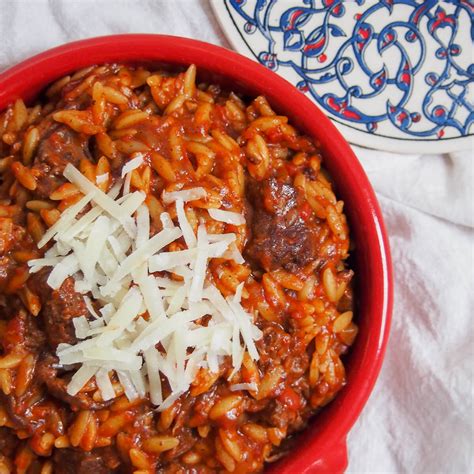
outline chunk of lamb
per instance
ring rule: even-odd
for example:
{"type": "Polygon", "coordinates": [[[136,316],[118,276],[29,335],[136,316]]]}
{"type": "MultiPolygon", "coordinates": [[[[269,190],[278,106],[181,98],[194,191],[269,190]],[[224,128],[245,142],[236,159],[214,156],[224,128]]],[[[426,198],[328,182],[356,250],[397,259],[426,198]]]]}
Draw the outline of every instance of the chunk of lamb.
{"type": "Polygon", "coordinates": [[[42,198],[46,198],[57,188],[64,183],[63,172],[67,164],[70,163],[77,167],[82,159],[92,160],[91,154],[89,150],[89,137],[87,135],[78,133],[63,125],[57,125],[52,131],[41,139],[32,169],[37,173],[37,187],[34,193],[42,198]]]}
{"type": "Polygon", "coordinates": [[[16,450],[19,443],[18,438],[14,435],[13,431],[8,428],[4,427],[0,427],[0,459],[2,455],[3,456],[9,457],[14,455],[15,450],[16,450]]]}
{"type": "MultiPolygon", "coordinates": [[[[45,336],[42,330],[40,330],[35,317],[28,313],[23,309],[18,309],[13,317],[7,322],[1,343],[5,352],[21,351],[27,353],[38,353],[43,348],[45,341],[45,336]]],[[[11,305],[15,305],[14,301],[11,305]]]]}
{"type": "Polygon", "coordinates": [[[58,369],[58,358],[54,355],[48,352],[44,352],[38,362],[36,372],[37,380],[41,383],[45,384],[48,392],[52,396],[68,404],[75,409],[90,410],[99,410],[107,407],[114,401],[98,402],[94,401],[90,394],[84,393],[79,393],[75,395],[71,395],[67,393],[67,386],[70,378],[67,377],[68,372],[58,369]],[[66,374],[65,378],[60,377],[66,374]]]}
{"type": "Polygon", "coordinates": [[[273,178],[258,183],[249,179],[246,190],[246,197],[248,205],[248,218],[250,230],[250,238],[245,249],[245,255],[254,267],[260,268],[268,272],[280,268],[292,271],[309,263],[318,257],[317,234],[311,223],[305,222],[298,209],[302,198],[292,184],[273,178]]]}
{"type": "Polygon", "coordinates": [[[80,449],[67,448],[55,450],[53,458],[54,470],[54,474],[110,474],[117,471],[116,469],[120,464],[120,460],[117,454],[113,448],[103,448],[95,449],[90,452],[86,452],[80,449]]]}
{"type": "Polygon", "coordinates": [[[75,344],[77,340],[74,327],[72,320],[77,317],[83,316],[88,317],[88,311],[82,295],[78,293],[74,290],[74,281],[72,277],[67,278],[58,290],[54,290],[49,287],[46,282],[48,272],[43,272],[34,279],[36,284],[35,288],[39,292],[43,307],[40,314],[44,323],[44,328],[50,345],[55,351],[59,343],[75,344]]]}

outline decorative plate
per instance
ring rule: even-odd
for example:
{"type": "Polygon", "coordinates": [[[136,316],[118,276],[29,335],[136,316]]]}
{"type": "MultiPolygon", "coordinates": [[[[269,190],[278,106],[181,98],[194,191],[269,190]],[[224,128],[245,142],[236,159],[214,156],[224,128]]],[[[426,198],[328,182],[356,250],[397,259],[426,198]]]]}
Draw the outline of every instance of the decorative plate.
{"type": "Polygon", "coordinates": [[[283,76],[311,98],[335,123],[349,141],[364,146],[398,152],[441,153],[472,147],[474,131],[474,75],[473,52],[474,28],[474,0],[382,0],[378,1],[304,0],[210,0],[216,15],[234,48],[283,76]]]}

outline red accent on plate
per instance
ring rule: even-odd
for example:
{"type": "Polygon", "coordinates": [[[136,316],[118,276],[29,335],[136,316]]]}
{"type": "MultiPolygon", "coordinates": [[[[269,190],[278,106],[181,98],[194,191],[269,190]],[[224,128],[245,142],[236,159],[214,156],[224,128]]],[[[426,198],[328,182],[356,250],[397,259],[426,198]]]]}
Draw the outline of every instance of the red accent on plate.
{"type": "Polygon", "coordinates": [[[369,38],[370,34],[370,30],[368,29],[362,28],[358,28],[360,29],[356,32],[365,40],[367,40],[369,38]]]}
{"type": "Polygon", "coordinates": [[[353,120],[357,120],[361,118],[359,114],[353,110],[348,109],[344,109],[342,112],[343,115],[348,118],[353,120]]]}
{"type": "Polygon", "coordinates": [[[398,116],[397,117],[397,121],[400,123],[402,123],[408,116],[406,112],[400,112],[398,116]]]}
{"type": "Polygon", "coordinates": [[[403,73],[401,78],[403,83],[408,84],[410,84],[411,80],[411,77],[409,73],[403,73]]]}
{"type": "Polygon", "coordinates": [[[331,107],[330,108],[338,112],[342,109],[342,106],[338,103],[334,97],[330,96],[327,100],[327,104],[331,107]]]}
{"type": "Polygon", "coordinates": [[[294,12],[294,13],[291,17],[288,29],[293,29],[295,25],[296,21],[304,12],[303,10],[298,10],[294,12]]]}
{"type": "Polygon", "coordinates": [[[323,36],[317,42],[313,44],[307,44],[303,49],[304,52],[307,52],[312,50],[321,48],[324,44],[326,40],[326,38],[327,37],[323,36]]]}
{"type": "Polygon", "coordinates": [[[391,317],[393,284],[389,246],[379,205],[369,182],[354,153],[330,120],[306,97],[287,81],[260,65],[234,52],[206,43],[180,37],[138,34],[101,37],[71,43],[50,50],[33,57],[0,74],[0,110],[20,97],[30,101],[48,84],[62,76],[92,64],[117,61],[132,63],[183,65],[196,64],[201,76],[253,95],[264,94],[279,114],[287,115],[293,124],[320,143],[325,159],[325,165],[333,177],[338,195],[346,204],[345,209],[351,225],[352,236],[357,244],[354,252],[357,280],[359,284],[357,296],[358,304],[357,321],[359,325],[358,337],[345,362],[347,373],[347,384],[332,403],[323,409],[299,437],[291,454],[268,468],[268,472],[281,474],[342,473],[347,465],[345,437],[362,410],[378,376],[387,344],[391,317]]]}

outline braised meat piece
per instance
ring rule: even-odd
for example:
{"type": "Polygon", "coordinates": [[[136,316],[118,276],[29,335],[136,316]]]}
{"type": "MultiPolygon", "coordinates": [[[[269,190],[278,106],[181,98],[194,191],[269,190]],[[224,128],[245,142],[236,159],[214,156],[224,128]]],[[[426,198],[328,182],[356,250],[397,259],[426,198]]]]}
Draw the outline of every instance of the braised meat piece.
{"type": "Polygon", "coordinates": [[[67,393],[67,386],[70,379],[62,378],[58,366],[59,359],[54,355],[48,352],[44,352],[37,364],[36,372],[36,376],[39,382],[45,385],[50,395],[78,409],[91,410],[97,410],[105,408],[111,404],[113,400],[105,402],[95,402],[88,394],[80,393],[74,396],[67,393]]]}
{"type": "Polygon", "coordinates": [[[0,456],[9,456],[13,455],[16,449],[19,442],[18,438],[14,435],[12,431],[5,427],[0,427],[0,456]]]}
{"type": "Polygon", "coordinates": [[[78,133],[63,125],[52,126],[53,131],[45,136],[40,142],[32,170],[38,173],[37,182],[36,194],[40,197],[46,198],[61,184],[65,182],[63,175],[64,169],[69,162],[78,168],[82,158],[93,162],[89,149],[89,136],[78,133]]]}
{"type": "Polygon", "coordinates": [[[290,271],[302,267],[317,258],[318,247],[315,233],[311,227],[310,223],[304,221],[299,212],[300,197],[292,185],[275,178],[271,178],[263,182],[258,183],[249,179],[246,191],[247,202],[251,208],[249,223],[251,235],[245,250],[245,256],[255,267],[259,267],[266,271],[271,271],[281,267],[290,271]]]}
{"type": "Polygon", "coordinates": [[[19,309],[14,317],[8,321],[2,340],[2,345],[5,352],[18,352],[19,349],[26,353],[30,352],[35,353],[39,352],[44,345],[45,341],[44,333],[38,327],[36,318],[22,309],[19,309]]]}
{"type": "Polygon", "coordinates": [[[108,474],[119,471],[115,470],[120,465],[120,460],[117,453],[111,448],[94,449],[93,452],[86,452],[80,449],[71,449],[68,448],[55,450],[53,460],[55,474],[108,474]]]}
{"type": "Polygon", "coordinates": [[[42,291],[49,291],[49,295],[42,294],[41,298],[45,303],[41,313],[49,342],[52,348],[56,349],[57,345],[61,343],[73,344],[77,341],[72,320],[77,317],[83,316],[87,317],[88,311],[82,296],[74,290],[74,281],[71,277],[66,279],[60,288],[56,290],[52,290],[45,284],[42,291]]]}

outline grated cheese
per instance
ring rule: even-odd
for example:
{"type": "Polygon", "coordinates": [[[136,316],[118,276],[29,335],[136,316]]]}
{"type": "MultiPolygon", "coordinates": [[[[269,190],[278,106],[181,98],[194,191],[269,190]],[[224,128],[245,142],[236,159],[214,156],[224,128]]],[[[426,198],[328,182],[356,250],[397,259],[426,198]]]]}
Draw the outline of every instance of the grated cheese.
{"type": "Polygon", "coordinates": [[[45,258],[33,259],[28,262],[28,266],[33,268],[30,269],[30,273],[34,273],[40,271],[43,267],[50,266],[54,266],[61,262],[62,259],[59,257],[48,257],[50,258],[45,258]]]}
{"type": "Polygon", "coordinates": [[[136,231],[136,226],[133,220],[123,208],[114,200],[98,188],[70,163],[68,163],[63,174],[69,181],[77,186],[82,193],[91,193],[93,201],[111,216],[119,220],[128,234],[133,237],[136,231]]]}
{"type": "Polygon", "coordinates": [[[109,175],[109,173],[102,173],[104,174],[97,175],[96,178],[96,184],[101,184],[107,182],[109,175]]]}
{"type": "Polygon", "coordinates": [[[84,253],[81,259],[82,263],[81,268],[84,274],[84,278],[90,282],[90,284],[95,284],[96,280],[95,275],[95,268],[101,254],[106,241],[107,236],[110,231],[110,219],[105,216],[99,216],[92,226],[84,251],[84,253]]]}
{"type": "Polygon", "coordinates": [[[179,226],[181,228],[185,242],[188,248],[188,249],[195,248],[197,240],[192,227],[187,218],[184,207],[184,203],[182,199],[176,199],[176,209],[179,226]]]}
{"type": "Polygon", "coordinates": [[[125,177],[123,189],[123,192],[127,194],[130,192],[130,188],[131,184],[132,173],[130,172],[131,173],[127,173],[125,177]]]}
{"type": "Polygon", "coordinates": [[[158,406],[162,404],[163,400],[162,393],[162,389],[159,370],[159,366],[158,351],[155,347],[149,347],[144,353],[146,363],[148,370],[148,378],[150,386],[150,399],[153,404],[158,406]]]}
{"type": "Polygon", "coordinates": [[[138,168],[142,165],[144,161],[144,157],[142,153],[137,153],[134,158],[133,158],[129,161],[122,167],[121,176],[123,178],[129,173],[134,170],[138,168]]]}
{"type": "Polygon", "coordinates": [[[205,225],[201,224],[198,229],[197,246],[197,255],[194,267],[194,272],[192,282],[189,293],[189,300],[195,302],[201,301],[204,282],[206,274],[207,260],[209,256],[207,234],[205,225]]]}
{"type": "Polygon", "coordinates": [[[137,229],[136,244],[137,249],[146,244],[149,239],[150,229],[150,218],[149,211],[147,206],[142,204],[137,211],[137,229]]]}
{"type": "Polygon", "coordinates": [[[196,258],[197,254],[197,249],[188,249],[186,250],[177,251],[171,252],[164,252],[149,258],[149,272],[155,272],[169,270],[175,267],[190,264],[196,258]]]}
{"type": "Polygon", "coordinates": [[[185,202],[197,200],[207,197],[207,193],[205,189],[201,187],[195,187],[197,188],[192,188],[184,190],[171,192],[163,191],[162,195],[162,199],[165,204],[169,204],[177,200],[181,200],[185,202]]]}
{"type": "Polygon", "coordinates": [[[69,255],[60,261],[61,262],[56,265],[51,272],[47,280],[47,283],[51,288],[56,289],[60,288],[64,281],[70,276],[77,272],[79,268],[79,263],[75,255],[69,255]]]}
{"type": "Polygon", "coordinates": [[[174,226],[173,222],[170,216],[167,212],[163,212],[160,216],[160,219],[162,223],[163,228],[173,228],[174,226]]]}
{"type": "Polygon", "coordinates": [[[90,326],[88,321],[84,316],[80,316],[73,319],[73,324],[75,329],[75,333],[78,338],[82,339],[86,338],[90,330],[90,326]]]}
{"type": "Polygon", "coordinates": [[[84,207],[88,205],[95,195],[95,190],[89,190],[89,193],[82,198],[75,204],[65,210],[62,214],[60,219],[47,230],[42,238],[38,243],[38,248],[41,248],[47,243],[58,233],[67,229],[74,219],[79,212],[81,212],[84,207]]]}
{"type": "MultiPolygon", "coordinates": [[[[144,367],[139,371],[135,371],[129,372],[132,383],[137,393],[138,397],[143,398],[145,397],[148,389],[148,385],[145,379],[144,372],[144,367]]],[[[129,399],[133,399],[130,396],[129,399]]]]}
{"type": "Polygon", "coordinates": [[[256,383],[254,382],[250,382],[252,383],[244,383],[231,385],[230,388],[231,391],[239,391],[244,390],[253,391],[257,391],[258,388],[256,383]]]}
{"type": "Polygon", "coordinates": [[[129,400],[137,399],[139,395],[135,387],[135,386],[129,375],[129,372],[121,370],[116,371],[119,381],[124,389],[126,395],[129,400]]]}
{"type": "MultiPolygon", "coordinates": [[[[82,294],[89,316],[74,318],[73,323],[78,341],[75,345],[60,344],[57,349],[58,362],[64,367],[81,366],[73,375],[67,389],[69,394],[76,395],[94,376],[103,400],[111,400],[116,396],[111,377],[117,377],[127,397],[131,400],[149,395],[152,403],[161,411],[172,405],[192,384],[201,367],[217,374],[224,357],[230,357],[233,368],[231,376],[240,370],[245,351],[254,359],[259,359],[255,343],[263,334],[253,323],[252,315],[246,312],[241,304],[243,282],[234,294],[225,298],[216,287],[207,280],[209,259],[223,258],[242,263],[243,259],[237,247],[235,234],[208,234],[204,224],[199,224],[196,236],[185,212],[185,202],[207,197],[203,187],[163,193],[163,203],[175,205],[177,226],[166,211],[159,216],[164,229],[152,236],[149,208],[144,204],[146,196],[141,191],[129,192],[130,173],[144,162],[141,154],[136,156],[121,169],[124,180],[118,180],[107,193],[103,192],[69,163],[63,175],[85,195],[75,204],[66,210],[38,244],[41,248],[53,239],[44,257],[28,261],[31,274],[47,267],[53,267],[46,282],[54,289],[59,289],[67,278],[73,277],[75,290],[82,294]],[[166,251],[166,246],[182,237],[188,248],[178,251],[166,251]],[[169,384],[172,392],[164,399],[161,385],[163,376],[169,384]],[[205,315],[207,326],[197,324],[205,315]]],[[[235,225],[245,224],[242,214],[212,208],[208,213],[213,219],[235,225]]],[[[235,384],[233,390],[257,389],[251,384],[235,384]]],[[[101,174],[96,183],[105,182],[110,176],[101,174]]]]}
{"type": "Polygon", "coordinates": [[[232,260],[234,260],[236,263],[241,264],[245,263],[245,260],[235,244],[235,242],[232,242],[229,246],[228,250],[222,254],[222,258],[232,260]]]}
{"type": "Polygon", "coordinates": [[[245,217],[241,214],[236,212],[228,211],[220,209],[210,208],[208,212],[211,218],[217,221],[235,225],[241,225],[245,224],[245,217]]]}
{"type": "Polygon", "coordinates": [[[109,377],[109,373],[107,369],[102,368],[98,370],[95,376],[97,385],[101,393],[102,399],[106,401],[113,399],[116,395],[112,384],[109,377]]]}
{"type": "Polygon", "coordinates": [[[88,382],[95,374],[99,369],[96,367],[92,367],[83,365],[73,376],[70,382],[67,387],[67,393],[73,396],[77,394],[88,382]]]}
{"type": "Polygon", "coordinates": [[[146,243],[129,255],[126,258],[120,265],[115,275],[113,276],[112,281],[116,281],[120,280],[131,272],[133,268],[148,260],[152,256],[167,245],[180,237],[182,233],[177,227],[172,229],[164,229],[149,240],[146,243]]]}

